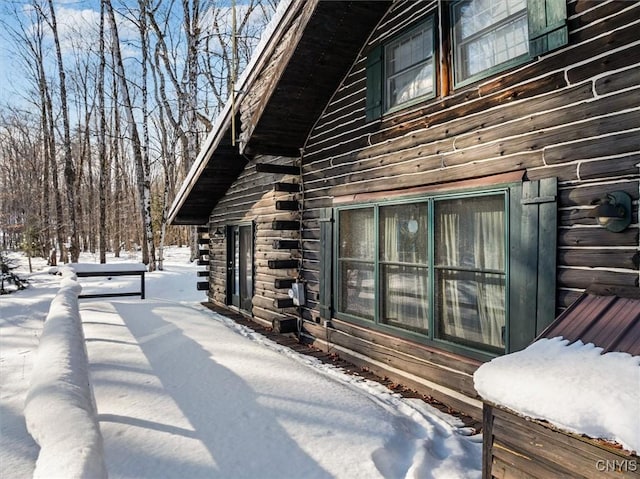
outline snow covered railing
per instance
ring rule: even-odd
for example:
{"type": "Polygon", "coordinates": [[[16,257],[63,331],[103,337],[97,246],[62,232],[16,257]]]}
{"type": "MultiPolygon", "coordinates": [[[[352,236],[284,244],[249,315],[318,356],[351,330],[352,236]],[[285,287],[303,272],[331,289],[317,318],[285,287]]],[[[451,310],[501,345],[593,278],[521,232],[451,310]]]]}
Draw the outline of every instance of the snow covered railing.
{"type": "Polygon", "coordinates": [[[140,276],[140,290],[136,292],[116,292],[89,294],[80,295],[79,298],[97,298],[127,296],[139,296],[145,300],[145,273],[147,269],[143,263],[123,263],[103,264],[81,263],[73,263],[69,265],[78,277],[103,277],[126,276],[140,276]]]}
{"type": "Polygon", "coordinates": [[[81,288],[73,271],[67,267],[61,268],[62,278],[60,289],[52,301],[41,335],[24,412],[28,431],[41,448],[33,475],[34,479],[56,477],[102,479],[107,477],[102,442],[92,390],[89,381],[88,359],[79,311],[78,298],[81,288]]]}

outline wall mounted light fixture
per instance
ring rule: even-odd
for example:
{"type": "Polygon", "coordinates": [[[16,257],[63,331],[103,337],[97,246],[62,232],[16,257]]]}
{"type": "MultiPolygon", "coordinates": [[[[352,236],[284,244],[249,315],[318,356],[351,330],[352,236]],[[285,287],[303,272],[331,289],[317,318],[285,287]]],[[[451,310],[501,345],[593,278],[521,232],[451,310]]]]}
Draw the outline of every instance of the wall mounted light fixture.
{"type": "Polygon", "coordinates": [[[631,198],[627,193],[620,191],[615,191],[596,201],[597,205],[589,214],[590,217],[595,217],[598,224],[610,231],[615,232],[620,232],[627,228],[631,222],[631,198]]]}

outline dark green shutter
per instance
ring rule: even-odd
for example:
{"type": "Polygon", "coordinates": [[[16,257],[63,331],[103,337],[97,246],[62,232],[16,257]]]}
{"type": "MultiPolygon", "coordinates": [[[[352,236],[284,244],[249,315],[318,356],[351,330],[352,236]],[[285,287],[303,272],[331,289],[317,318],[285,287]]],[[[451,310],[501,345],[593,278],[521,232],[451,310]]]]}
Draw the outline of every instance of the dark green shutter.
{"type": "Polygon", "coordinates": [[[366,120],[369,121],[382,117],[383,105],[383,49],[381,45],[374,48],[369,54],[367,58],[366,73],[366,120]]]}
{"type": "Polygon", "coordinates": [[[333,212],[332,208],[325,208],[320,219],[320,260],[319,264],[320,270],[319,278],[320,282],[319,307],[320,316],[323,320],[327,320],[331,319],[332,313],[332,294],[333,272],[333,212]]]}
{"type": "Polygon", "coordinates": [[[554,177],[537,181],[526,182],[510,189],[510,241],[509,264],[509,328],[507,352],[512,352],[525,348],[555,318],[557,218],[557,181],[554,177]]]}
{"type": "Polygon", "coordinates": [[[527,4],[528,12],[530,51],[530,56],[536,56],[557,48],[568,43],[568,31],[566,21],[566,0],[528,0],[527,4]]]}

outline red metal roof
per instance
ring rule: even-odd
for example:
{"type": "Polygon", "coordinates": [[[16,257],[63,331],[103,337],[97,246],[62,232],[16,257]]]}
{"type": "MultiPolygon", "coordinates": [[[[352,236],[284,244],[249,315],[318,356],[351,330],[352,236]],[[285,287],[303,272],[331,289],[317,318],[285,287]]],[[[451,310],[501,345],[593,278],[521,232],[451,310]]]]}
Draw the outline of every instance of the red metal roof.
{"type": "Polygon", "coordinates": [[[584,343],[592,343],[596,346],[603,348],[603,352],[625,352],[635,356],[640,354],[640,288],[607,287],[600,285],[594,285],[588,289],[566,310],[549,326],[537,337],[542,338],[551,338],[560,336],[572,342],[580,340],[584,343]]]}

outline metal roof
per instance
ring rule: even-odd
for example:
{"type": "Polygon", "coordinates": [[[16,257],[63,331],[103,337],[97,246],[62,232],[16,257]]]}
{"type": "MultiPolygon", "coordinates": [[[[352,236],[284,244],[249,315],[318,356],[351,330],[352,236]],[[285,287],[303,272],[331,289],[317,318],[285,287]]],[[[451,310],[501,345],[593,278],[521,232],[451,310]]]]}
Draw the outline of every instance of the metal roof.
{"type": "Polygon", "coordinates": [[[539,335],[539,338],[551,338],[561,336],[572,343],[580,339],[584,344],[591,343],[598,347],[603,348],[603,352],[625,352],[635,356],[640,355],[640,288],[632,287],[612,287],[601,285],[593,285],[584,292],[579,298],[539,335]]]}

